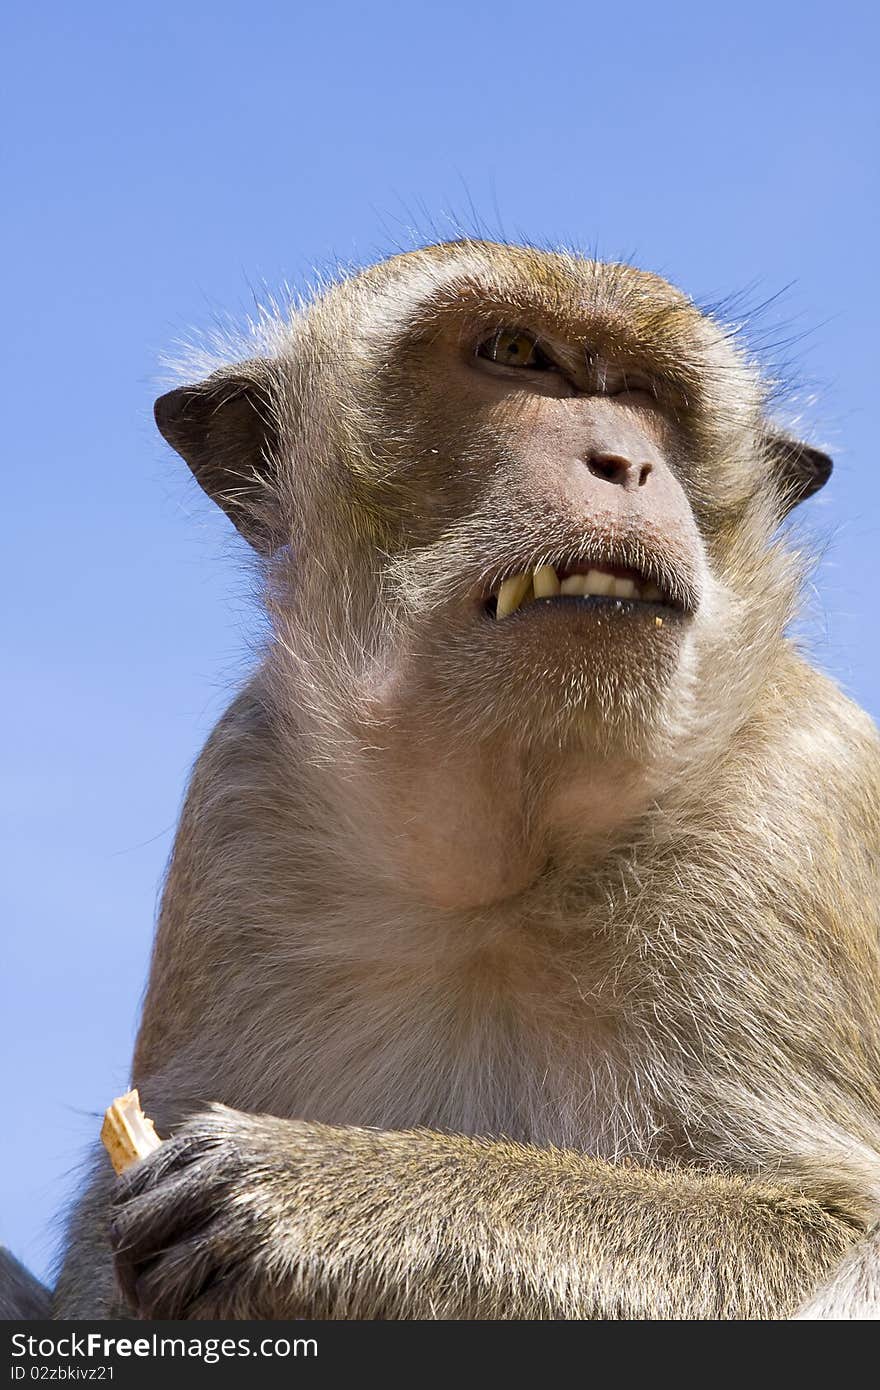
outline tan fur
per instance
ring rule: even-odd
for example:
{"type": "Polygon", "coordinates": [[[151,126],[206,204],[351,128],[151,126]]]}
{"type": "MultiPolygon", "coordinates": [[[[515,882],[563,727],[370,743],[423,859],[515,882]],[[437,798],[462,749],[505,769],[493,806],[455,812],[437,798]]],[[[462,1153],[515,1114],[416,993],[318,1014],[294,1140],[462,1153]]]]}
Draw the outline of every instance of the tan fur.
{"type": "MultiPolygon", "coordinates": [[[[272,637],[260,668],[213,733],[193,775],[167,882],[132,1077],[158,1127],[181,1135],[116,1202],[116,1240],[129,1296],[159,1315],[383,1317],[785,1317],[830,1277],[808,1316],[878,1316],[876,1235],[854,1244],[880,1213],[878,854],[880,745],[871,722],[801,657],[785,634],[796,609],[804,563],[777,526],[790,501],[758,374],[723,330],[662,281],[638,271],[526,250],[466,242],[402,256],[333,287],[287,323],[267,317],[237,367],[212,363],[206,434],[196,393],[178,448],[263,554],[272,637]],[[503,575],[568,550],[587,558],[614,544],[641,546],[694,594],[695,618],[640,641],[599,626],[589,651],[568,640],[520,645],[474,624],[471,596],[503,575]],[[558,461],[579,431],[604,439],[624,421],[666,470],[666,493],[632,536],[558,461]],[[582,389],[569,406],[552,379],[527,392],[474,375],[461,345],[510,324],[527,327],[568,355],[582,389]],[[181,1212],[248,1210],[234,1278],[184,1222],[146,1275],[145,1190],[158,1211],[176,1181],[181,1212]],[[630,405],[592,397],[605,363],[651,369],[658,400],[630,405]],[[203,1155],[205,1192],[197,1192],[186,1153],[203,1155]],[[212,1274],[191,1290],[193,1257],[212,1274]]],[[[76,1220],[56,1297],[58,1317],[121,1313],[102,1216],[115,1184],[102,1170],[76,1220]]]]}

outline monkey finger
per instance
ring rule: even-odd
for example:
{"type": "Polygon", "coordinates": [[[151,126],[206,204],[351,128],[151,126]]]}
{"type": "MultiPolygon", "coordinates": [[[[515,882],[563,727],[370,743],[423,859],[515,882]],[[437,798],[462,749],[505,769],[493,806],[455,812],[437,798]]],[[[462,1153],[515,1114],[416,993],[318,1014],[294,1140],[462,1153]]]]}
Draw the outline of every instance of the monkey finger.
{"type": "Polygon", "coordinates": [[[118,1179],[116,1190],[117,1198],[124,1200],[148,1190],[163,1182],[170,1171],[196,1161],[200,1158],[202,1147],[195,1136],[182,1135],[164,1142],[152,1153],[134,1162],[118,1179]]]}
{"type": "Polygon", "coordinates": [[[196,1174],[187,1173],[155,1189],[131,1199],[116,1201],[111,1209],[109,1228],[111,1245],[117,1254],[127,1253],[133,1260],[144,1260],[179,1238],[202,1228],[212,1217],[225,1198],[225,1189],[219,1189],[212,1183],[201,1182],[196,1174]]]}
{"type": "Polygon", "coordinates": [[[210,1279],[216,1264],[210,1244],[194,1240],[162,1252],[146,1263],[135,1263],[121,1255],[115,1258],[116,1275],[127,1301],[144,1318],[178,1319],[185,1316],[190,1303],[201,1294],[210,1279]]]}
{"type": "Polygon", "coordinates": [[[194,1132],[184,1131],[164,1143],[150,1155],[138,1161],[120,1177],[115,1196],[117,1204],[162,1186],[173,1174],[199,1172],[202,1182],[211,1171],[226,1168],[230,1150],[228,1142],[194,1132]]]}
{"type": "Polygon", "coordinates": [[[144,1257],[131,1258],[130,1252],[124,1251],[116,1256],[117,1277],[128,1301],[145,1318],[174,1318],[228,1316],[236,1301],[238,1289],[248,1267],[247,1244],[224,1213],[201,1229],[144,1257]]]}

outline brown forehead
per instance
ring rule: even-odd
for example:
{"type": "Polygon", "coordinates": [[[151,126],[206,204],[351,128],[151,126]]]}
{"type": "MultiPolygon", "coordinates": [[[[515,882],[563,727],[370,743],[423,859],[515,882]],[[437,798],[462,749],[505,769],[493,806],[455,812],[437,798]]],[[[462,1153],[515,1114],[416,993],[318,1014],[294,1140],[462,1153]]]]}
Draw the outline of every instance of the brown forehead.
{"type": "Polygon", "coordinates": [[[422,284],[427,292],[441,296],[446,284],[453,293],[460,288],[515,304],[533,302],[535,307],[577,323],[604,304],[613,302],[632,311],[657,311],[667,307],[702,317],[694,305],[682,292],[657,275],[626,264],[587,259],[571,254],[488,242],[466,241],[438,244],[396,256],[364,272],[359,279],[375,288],[422,284]]]}

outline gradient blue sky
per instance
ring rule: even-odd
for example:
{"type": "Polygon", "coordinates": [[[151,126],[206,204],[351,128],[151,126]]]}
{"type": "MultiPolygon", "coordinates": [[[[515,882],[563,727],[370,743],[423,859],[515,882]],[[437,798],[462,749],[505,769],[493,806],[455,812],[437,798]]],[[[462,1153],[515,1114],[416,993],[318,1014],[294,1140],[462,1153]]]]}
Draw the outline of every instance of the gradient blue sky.
{"type": "Polygon", "coordinates": [[[831,447],[838,464],[831,486],[803,512],[810,529],[827,548],[805,630],[820,662],[876,717],[880,712],[876,608],[880,481],[874,442],[877,363],[877,10],[863,3],[602,4],[379,3],[67,5],[17,5],[6,25],[3,124],[5,379],[4,464],[7,672],[0,698],[6,739],[4,817],[0,1237],[41,1274],[50,1266],[53,1226],[105,1104],[125,1086],[159,883],[188,768],[247,665],[255,624],[238,540],[156,435],[150,420],[160,355],[185,330],[251,308],[255,286],[303,285],[314,266],[361,261],[460,229],[568,243],[638,260],[709,301],[748,287],[752,304],[783,292],[760,316],[755,333],[801,396],[804,430],[831,447]]]}

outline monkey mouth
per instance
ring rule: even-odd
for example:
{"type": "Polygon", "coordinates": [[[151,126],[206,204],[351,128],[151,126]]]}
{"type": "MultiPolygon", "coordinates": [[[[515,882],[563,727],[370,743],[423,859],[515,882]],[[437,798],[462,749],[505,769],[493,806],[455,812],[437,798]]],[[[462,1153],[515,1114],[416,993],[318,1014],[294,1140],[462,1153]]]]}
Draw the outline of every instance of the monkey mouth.
{"type": "Polygon", "coordinates": [[[573,559],[555,563],[543,563],[535,567],[511,573],[493,585],[484,602],[485,613],[497,621],[505,620],[526,606],[545,605],[554,609],[572,604],[578,607],[615,608],[620,611],[653,613],[661,626],[664,613],[682,617],[696,610],[696,597],[687,583],[660,573],[660,567],[651,563],[643,565],[624,564],[596,559],[573,559]]]}

